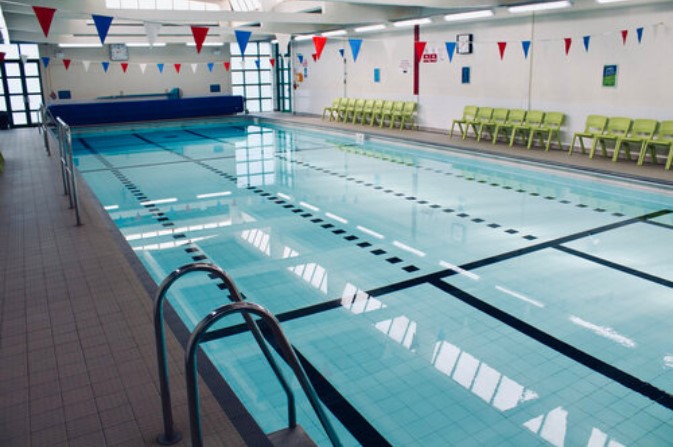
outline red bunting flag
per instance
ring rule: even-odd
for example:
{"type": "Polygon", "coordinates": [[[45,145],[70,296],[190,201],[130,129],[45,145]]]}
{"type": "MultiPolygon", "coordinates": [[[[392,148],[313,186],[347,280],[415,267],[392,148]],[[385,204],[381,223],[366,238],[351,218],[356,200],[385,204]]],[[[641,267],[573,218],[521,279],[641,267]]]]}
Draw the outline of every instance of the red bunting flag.
{"type": "Polygon", "coordinates": [[[565,50],[565,54],[568,55],[572,42],[572,38],[564,38],[565,50]]]}
{"type": "Polygon", "coordinates": [[[275,58],[270,58],[269,61],[272,68],[275,67],[275,58]]]}
{"type": "Polygon", "coordinates": [[[71,59],[63,59],[63,64],[66,70],[68,70],[71,62],[71,59]]]}
{"type": "Polygon", "coordinates": [[[191,25],[191,29],[196,46],[197,52],[199,54],[201,50],[209,29],[208,27],[192,26],[191,25]]]}
{"type": "Polygon", "coordinates": [[[503,60],[504,54],[507,44],[507,42],[503,41],[499,41],[501,42],[497,42],[500,56],[501,60],[503,60]]]}
{"type": "Polygon", "coordinates": [[[33,6],[33,9],[36,16],[45,36],[48,37],[49,32],[50,28],[53,18],[56,9],[47,7],[33,6]]]}
{"type": "Polygon", "coordinates": [[[426,46],[427,42],[423,41],[416,41],[415,43],[414,41],[415,47],[415,54],[416,60],[417,62],[421,60],[426,46]]]}
{"type": "Polygon", "coordinates": [[[4,52],[0,52],[0,62],[2,62],[6,59],[5,58],[6,53],[4,52]]]}
{"type": "Polygon", "coordinates": [[[318,60],[319,59],[321,55],[327,40],[327,37],[321,36],[313,36],[313,40],[316,51],[316,56],[314,60],[318,60]]]}
{"type": "Polygon", "coordinates": [[[224,62],[224,67],[227,72],[229,72],[230,68],[230,62],[224,62]]]}
{"type": "Polygon", "coordinates": [[[122,64],[121,62],[121,67],[124,73],[126,73],[129,65],[128,63],[123,62],[122,64]]]}
{"type": "Polygon", "coordinates": [[[176,63],[175,62],[174,67],[177,73],[180,73],[181,65],[181,63],[176,63]]]}
{"type": "Polygon", "coordinates": [[[624,46],[625,45],[627,38],[628,34],[628,30],[626,29],[622,30],[621,29],[621,34],[623,42],[624,46]]]}
{"type": "Polygon", "coordinates": [[[318,59],[318,57],[317,53],[313,53],[312,55],[312,59],[314,60],[315,63],[318,59]]]}

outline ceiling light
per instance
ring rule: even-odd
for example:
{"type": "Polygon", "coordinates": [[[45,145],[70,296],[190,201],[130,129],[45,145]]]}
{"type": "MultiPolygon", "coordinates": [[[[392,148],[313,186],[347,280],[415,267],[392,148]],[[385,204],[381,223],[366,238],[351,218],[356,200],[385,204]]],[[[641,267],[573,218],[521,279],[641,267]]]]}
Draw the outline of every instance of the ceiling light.
{"type": "Polygon", "coordinates": [[[57,45],[61,48],[101,48],[103,45],[100,43],[60,43],[57,45]]]}
{"type": "Polygon", "coordinates": [[[532,12],[555,9],[564,8],[572,6],[572,3],[568,0],[564,0],[560,1],[549,2],[539,3],[535,3],[527,4],[516,6],[509,7],[508,10],[511,13],[521,13],[532,12]]]}
{"type": "Polygon", "coordinates": [[[314,36],[313,34],[309,35],[299,35],[294,37],[294,40],[297,41],[311,40],[314,36]]]}
{"type": "Polygon", "coordinates": [[[146,47],[165,47],[167,43],[163,42],[156,42],[152,44],[145,42],[129,42],[125,44],[128,47],[139,47],[137,48],[146,47]]]}
{"type": "Polygon", "coordinates": [[[330,37],[339,36],[347,34],[346,30],[344,29],[340,29],[342,30],[336,30],[322,33],[322,36],[326,37],[330,37]]]}
{"type": "Polygon", "coordinates": [[[451,14],[444,16],[444,20],[448,22],[468,20],[481,18],[490,17],[494,15],[493,11],[489,9],[485,10],[481,10],[468,12],[463,13],[451,14]]]}
{"type": "MultiPolygon", "coordinates": [[[[205,42],[201,45],[204,47],[219,47],[224,45],[224,43],[222,42],[205,42]]],[[[186,45],[192,47],[196,46],[196,43],[194,42],[187,42],[186,45]]]]}
{"type": "Polygon", "coordinates": [[[386,28],[386,24],[375,24],[377,25],[372,25],[354,28],[355,32],[359,33],[363,33],[377,31],[382,30],[386,28]]]}
{"type": "Polygon", "coordinates": [[[428,24],[432,22],[430,18],[420,18],[422,19],[418,19],[408,20],[395,22],[392,24],[396,27],[406,27],[425,24],[428,24]]]}
{"type": "Polygon", "coordinates": [[[614,3],[626,1],[628,0],[596,0],[596,2],[601,4],[614,3]]]}

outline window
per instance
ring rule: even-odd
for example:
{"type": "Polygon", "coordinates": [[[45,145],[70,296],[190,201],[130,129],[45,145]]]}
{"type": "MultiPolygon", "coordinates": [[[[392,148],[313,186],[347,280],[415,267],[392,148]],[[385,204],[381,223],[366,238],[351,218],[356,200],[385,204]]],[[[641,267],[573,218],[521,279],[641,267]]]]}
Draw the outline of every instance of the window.
{"type": "Polygon", "coordinates": [[[38,112],[42,103],[41,84],[39,68],[39,55],[38,46],[34,44],[10,44],[3,46],[6,53],[5,62],[0,65],[0,111],[9,113],[11,127],[35,125],[39,123],[38,112]]]}
{"type": "Polygon", "coordinates": [[[246,48],[244,59],[240,53],[240,49],[237,42],[230,44],[231,62],[232,94],[245,96],[246,102],[246,109],[250,112],[264,112],[273,110],[273,99],[271,77],[271,68],[269,60],[271,56],[271,44],[264,42],[249,42],[246,48]]]}
{"type": "Polygon", "coordinates": [[[220,6],[213,3],[201,1],[187,0],[105,0],[106,9],[127,9],[131,10],[135,9],[148,10],[183,10],[204,11],[221,10],[220,6]]]}
{"type": "Polygon", "coordinates": [[[284,112],[292,112],[292,106],[291,91],[292,86],[291,77],[290,58],[284,58],[279,51],[278,44],[273,44],[274,56],[276,62],[274,71],[276,92],[274,97],[275,101],[274,110],[284,112]]]}

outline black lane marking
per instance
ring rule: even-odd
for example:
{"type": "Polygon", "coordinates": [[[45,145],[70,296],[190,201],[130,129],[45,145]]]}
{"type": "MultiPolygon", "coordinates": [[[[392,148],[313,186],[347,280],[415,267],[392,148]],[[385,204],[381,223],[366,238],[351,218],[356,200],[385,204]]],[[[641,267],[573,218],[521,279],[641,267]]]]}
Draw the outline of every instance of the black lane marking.
{"type": "Polygon", "coordinates": [[[582,258],[591,262],[599,264],[615,270],[617,270],[642,279],[661,285],[671,288],[673,288],[673,281],[643,272],[629,267],[622,264],[617,263],[598,257],[564,246],[559,246],[554,248],[565,253],[582,258]]]}
{"type": "Polygon", "coordinates": [[[659,222],[651,221],[646,221],[645,223],[656,226],[664,228],[671,230],[673,230],[673,225],[668,224],[659,222]]]}
{"type": "Polygon", "coordinates": [[[501,310],[454,286],[442,281],[430,281],[431,284],[446,293],[462,301],[466,304],[496,319],[502,323],[554,350],[604,376],[656,402],[673,411],[673,395],[618,368],[583,351],[535,327],[516,317],[501,310]]]}

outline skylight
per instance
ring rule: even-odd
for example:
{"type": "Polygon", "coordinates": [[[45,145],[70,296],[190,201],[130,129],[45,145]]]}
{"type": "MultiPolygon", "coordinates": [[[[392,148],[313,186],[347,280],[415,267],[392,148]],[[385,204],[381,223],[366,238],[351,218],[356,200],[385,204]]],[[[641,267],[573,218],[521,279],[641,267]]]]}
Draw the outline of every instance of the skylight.
{"type": "Polygon", "coordinates": [[[260,0],[229,0],[230,6],[233,11],[252,11],[261,10],[260,0]]]}
{"type": "Polygon", "coordinates": [[[181,10],[208,11],[219,10],[221,9],[219,5],[203,1],[181,0],[105,0],[106,8],[111,9],[146,10],[181,10]]]}

